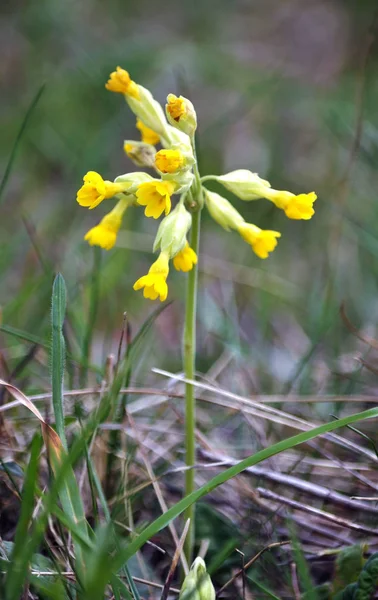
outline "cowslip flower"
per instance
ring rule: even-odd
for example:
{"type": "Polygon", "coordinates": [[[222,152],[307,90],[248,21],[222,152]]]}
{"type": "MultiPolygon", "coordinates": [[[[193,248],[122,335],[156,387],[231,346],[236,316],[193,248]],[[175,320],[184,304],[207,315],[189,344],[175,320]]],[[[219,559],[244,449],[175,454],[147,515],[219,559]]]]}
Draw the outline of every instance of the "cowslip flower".
{"type": "Polygon", "coordinates": [[[97,172],[89,171],[83,178],[84,183],[77,193],[77,202],[82,206],[92,209],[99,205],[104,199],[108,199],[113,197],[117,194],[126,190],[129,184],[123,183],[114,183],[103,179],[97,172]]]}
{"type": "Polygon", "coordinates": [[[167,96],[166,111],[166,115],[169,123],[189,135],[192,137],[197,127],[197,119],[195,110],[193,104],[187,99],[182,96],[178,97],[172,93],[167,96]]]}
{"type": "Polygon", "coordinates": [[[237,229],[242,238],[250,245],[257,256],[262,259],[268,258],[270,252],[274,250],[277,245],[277,238],[281,237],[280,232],[269,230],[263,230],[256,226],[245,222],[244,222],[237,226],[237,229]]]}
{"type": "Polygon", "coordinates": [[[170,174],[175,173],[184,167],[185,163],[185,158],[181,151],[176,149],[164,149],[156,153],[155,158],[155,166],[160,172],[164,174],[168,173],[170,174]]]}
{"type": "Polygon", "coordinates": [[[168,287],[166,282],[169,272],[169,256],[167,252],[162,251],[156,261],[151,266],[147,275],[143,276],[136,281],[133,287],[134,290],[138,290],[143,289],[143,296],[152,300],[159,298],[161,302],[166,300],[168,293],[168,287]]]}
{"type": "Polygon", "coordinates": [[[197,254],[195,252],[189,245],[187,241],[185,247],[173,258],[173,262],[174,268],[178,271],[187,272],[191,270],[193,266],[197,264],[198,260],[197,254]]]}
{"type": "Polygon", "coordinates": [[[118,232],[122,222],[122,218],[130,201],[126,198],[122,198],[113,209],[113,210],[103,217],[99,224],[88,231],[84,238],[92,246],[98,246],[106,250],[113,248],[116,242],[118,232]]]}
{"type": "Polygon", "coordinates": [[[145,212],[146,217],[151,217],[155,219],[159,218],[164,211],[167,216],[171,209],[171,196],[174,192],[176,186],[174,182],[170,181],[153,180],[153,181],[140,184],[136,192],[137,203],[146,207],[145,212]]]}
{"type": "Polygon", "coordinates": [[[274,203],[276,207],[284,211],[288,218],[296,220],[310,220],[315,211],[314,210],[313,205],[317,198],[316,192],[312,192],[305,194],[296,195],[290,192],[284,191],[280,191],[270,188],[265,193],[265,197],[274,203]]]}
{"type": "Polygon", "coordinates": [[[129,73],[125,70],[118,66],[115,71],[111,73],[108,81],[105,85],[106,89],[113,92],[125,94],[137,99],[140,97],[138,86],[135,82],[131,80],[129,73]]]}
{"type": "Polygon", "coordinates": [[[228,200],[216,193],[206,190],[205,200],[207,209],[215,221],[228,231],[232,229],[237,231],[246,242],[250,244],[256,255],[263,259],[267,258],[277,245],[277,239],[282,235],[278,232],[269,230],[263,230],[252,224],[246,223],[242,216],[231,204],[228,200]]]}
{"type": "Polygon", "coordinates": [[[213,179],[219,182],[242,200],[255,200],[261,198],[265,198],[273,202],[277,208],[284,210],[286,217],[297,220],[301,219],[306,220],[310,220],[314,213],[313,205],[317,197],[315,192],[296,195],[290,192],[277,190],[273,189],[268,181],[261,179],[257,174],[244,169],[239,169],[221,176],[205,176],[202,181],[213,179]]]}
{"type": "Polygon", "coordinates": [[[136,122],[136,128],[140,131],[141,135],[141,140],[145,143],[150,144],[153,146],[159,143],[160,141],[160,136],[153,130],[145,125],[142,120],[138,118],[136,122]]]}

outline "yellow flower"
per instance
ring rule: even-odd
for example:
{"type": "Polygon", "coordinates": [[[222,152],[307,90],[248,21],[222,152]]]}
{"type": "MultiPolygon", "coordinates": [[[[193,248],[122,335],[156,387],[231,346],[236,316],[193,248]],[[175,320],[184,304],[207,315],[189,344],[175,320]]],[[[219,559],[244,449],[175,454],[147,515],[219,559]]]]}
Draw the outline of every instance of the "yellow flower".
{"type": "Polygon", "coordinates": [[[124,199],[121,199],[110,213],[109,213],[102,219],[98,225],[88,231],[84,238],[92,246],[99,246],[106,250],[110,250],[115,245],[118,232],[122,222],[122,217],[128,206],[128,200],[124,199]]]}
{"type": "Polygon", "coordinates": [[[274,203],[276,207],[283,210],[288,218],[298,220],[302,219],[307,220],[311,219],[314,213],[313,204],[317,198],[315,192],[304,194],[295,195],[286,191],[279,191],[270,189],[265,193],[266,197],[274,203]]]}
{"type": "Polygon", "coordinates": [[[187,242],[186,245],[183,250],[182,250],[174,257],[173,262],[175,269],[178,271],[189,272],[193,267],[193,265],[197,264],[198,259],[196,254],[192,248],[191,248],[187,242]]]}
{"type": "Polygon", "coordinates": [[[174,173],[180,169],[184,166],[185,160],[183,154],[178,150],[170,149],[165,150],[161,150],[156,154],[155,159],[155,165],[158,170],[162,173],[174,173]]]}
{"type": "Polygon", "coordinates": [[[103,179],[97,172],[90,171],[83,177],[84,185],[77,191],[77,202],[82,206],[92,209],[99,205],[104,199],[108,199],[125,190],[127,186],[109,181],[103,179]]]}
{"type": "Polygon", "coordinates": [[[166,110],[171,117],[174,121],[178,122],[183,115],[185,115],[186,111],[185,101],[182,97],[178,97],[173,94],[169,94],[167,98],[166,110]]]}
{"type": "Polygon", "coordinates": [[[138,86],[135,82],[131,80],[129,73],[125,70],[118,66],[117,65],[117,70],[111,73],[108,81],[105,85],[106,89],[110,91],[124,94],[132,97],[138,99],[140,94],[139,91],[138,86]]]}
{"type": "Polygon", "coordinates": [[[161,252],[157,260],[152,265],[149,270],[148,274],[142,277],[135,282],[133,289],[137,291],[143,288],[143,296],[152,300],[156,300],[158,297],[162,302],[166,300],[168,292],[168,287],[166,281],[169,271],[169,257],[167,252],[161,252]]]}
{"type": "Polygon", "coordinates": [[[136,128],[140,131],[141,135],[142,142],[149,144],[154,145],[158,144],[160,141],[160,136],[154,131],[148,127],[139,119],[137,119],[136,126],[136,128]]]}
{"type": "Polygon", "coordinates": [[[167,216],[171,209],[171,196],[175,189],[175,184],[170,181],[166,181],[154,180],[154,181],[142,183],[139,185],[136,193],[137,201],[141,206],[146,206],[145,213],[146,217],[153,217],[154,219],[158,219],[164,211],[167,216]]]}
{"type": "Polygon", "coordinates": [[[277,244],[277,238],[282,237],[279,232],[268,230],[263,230],[254,225],[243,222],[244,223],[239,224],[237,228],[240,235],[247,243],[251,245],[253,250],[260,258],[264,259],[268,257],[269,253],[273,251],[277,244]]]}

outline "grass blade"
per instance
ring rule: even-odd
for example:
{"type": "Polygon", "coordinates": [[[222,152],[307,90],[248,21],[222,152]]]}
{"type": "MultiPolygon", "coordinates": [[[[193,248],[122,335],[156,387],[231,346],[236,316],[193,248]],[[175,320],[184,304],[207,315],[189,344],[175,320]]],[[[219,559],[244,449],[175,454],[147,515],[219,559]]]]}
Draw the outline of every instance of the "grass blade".
{"type": "Polygon", "coordinates": [[[56,429],[64,447],[67,451],[67,443],[65,434],[63,402],[63,387],[65,354],[65,343],[63,333],[63,328],[66,305],[66,288],[64,280],[61,274],[58,274],[55,279],[53,285],[51,313],[52,327],[51,362],[52,394],[52,399],[56,429]]]}
{"type": "Polygon", "coordinates": [[[39,89],[33,99],[29,106],[22,122],[19,130],[14,144],[0,185],[0,203],[12,169],[16,156],[19,144],[25,131],[32,114],[40,99],[44,91],[45,87],[45,82],[39,89]]]}
{"type": "Polygon", "coordinates": [[[137,538],[130,543],[115,559],[114,568],[118,569],[138,551],[144,544],[148,540],[166,526],[172,520],[184,512],[186,508],[224,483],[239,474],[246,469],[284,451],[306,442],[318,436],[345,426],[355,422],[378,417],[378,408],[375,408],[351,415],[337,421],[330,422],[291,437],[274,444],[239,462],[213,478],[200,488],[184,498],[159,517],[144,529],[137,538]]]}
{"type": "Polygon", "coordinates": [[[28,568],[28,558],[23,551],[28,537],[28,533],[32,518],[34,507],[35,488],[38,475],[39,454],[41,447],[41,437],[34,436],[32,443],[29,463],[25,474],[25,478],[21,496],[22,500],[21,505],[21,511],[17,526],[13,547],[8,568],[5,586],[6,600],[18,600],[21,596],[22,587],[27,583],[29,577],[28,568]]]}

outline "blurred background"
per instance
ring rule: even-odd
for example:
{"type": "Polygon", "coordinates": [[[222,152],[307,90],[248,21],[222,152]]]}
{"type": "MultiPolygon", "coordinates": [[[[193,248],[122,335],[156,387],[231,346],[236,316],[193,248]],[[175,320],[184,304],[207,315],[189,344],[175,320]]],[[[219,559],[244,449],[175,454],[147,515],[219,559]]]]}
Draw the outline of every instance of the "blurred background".
{"type": "MultiPolygon", "coordinates": [[[[3,0],[1,8],[1,172],[5,169],[24,116],[41,86],[46,85],[25,129],[2,200],[0,254],[2,326],[45,338],[49,335],[49,306],[53,274],[61,270],[67,283],[72,344],[80,348],[86,325],[93,281],[100,291],[90,360],[100,366],[109,352],[116,352],[124,310],[134,331],[155,308],[131,289],[134,281],[148,270],[156,223],[144,218],[142,210],[129,210],[117,247],[108,253],[95,251],[82,240],[86,231],[97,223],[107,207],[101,206],[94,212],[79,207],[74,198],[87,170],[96,170],[109,179],[135,168],[122,151],[124,138],[138,138],[134,118],[121,97],[103,88],[110,72],[119,64],[164,103],[167,93],[185,94],[195,105],[199,119],[198,138],[201,174],[220,174],[236,168],[248,168],[270,181],[273,187],[299,193],[315,190],[318,196],[312,221],[290,221],[267,200],[245,203],[223,191],[250,223],[283,232],[277,249],[267,261],[259,260],[236,234],[224,232],[205,215],[201,240],[198,368],[202,373],[220,362],[229,389],[273,393],[294,389],[303,393],[348,393],[373,390],[374,380],[355,357],[364,357],[367,347],[353,336],[338,312],[343,300],[351,322],[371,336],[376,334],[378,283],[378,170],[377,57],[375,0],[300,0],[155,2],[43,0],[32,2],[3,0]]],[[[172,271],[169,279],[171,304],[160,316],[136,376],[139,383],[151,379],[150,366],[179,370],[183,311],[184,275],[172,271]]],[[[9,335],[3,338],[11,364],[25,353],[19,338],[9,335]]],[[[35,365],[32,387],[45,386],[39,367],[35,365]]]]}

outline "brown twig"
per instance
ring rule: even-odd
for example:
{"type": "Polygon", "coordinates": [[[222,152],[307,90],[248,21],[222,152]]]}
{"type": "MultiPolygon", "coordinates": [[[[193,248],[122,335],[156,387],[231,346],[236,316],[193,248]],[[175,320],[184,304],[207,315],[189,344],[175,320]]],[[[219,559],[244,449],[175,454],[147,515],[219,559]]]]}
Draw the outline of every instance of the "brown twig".
{"type": "Polygon", "coordinates": [[[228,587],[234,582],[236,578],[243,574],[250,566],[260,558],[260,556],[268,550],[278,547],[285,546],[283,545],[291,544],[291,540],[284,540],[284,541],[272,543],[265,547],[261,550],[251,559],[246,563],[244,567],[235,573],[232,578],[229,579],[217,593],[217,597],[228,587]]]}
{"type": "Polygon", "coordinates": [[[177,567],[177,564],[183,549],[184,544],[189,527],[190,523],[190,519],[187,519],[183,532],[180,538],[179,543],[174,554],[172,561],[162,592],[160,600],[165,600],[167,599],[174,574],[177,567]]]}

